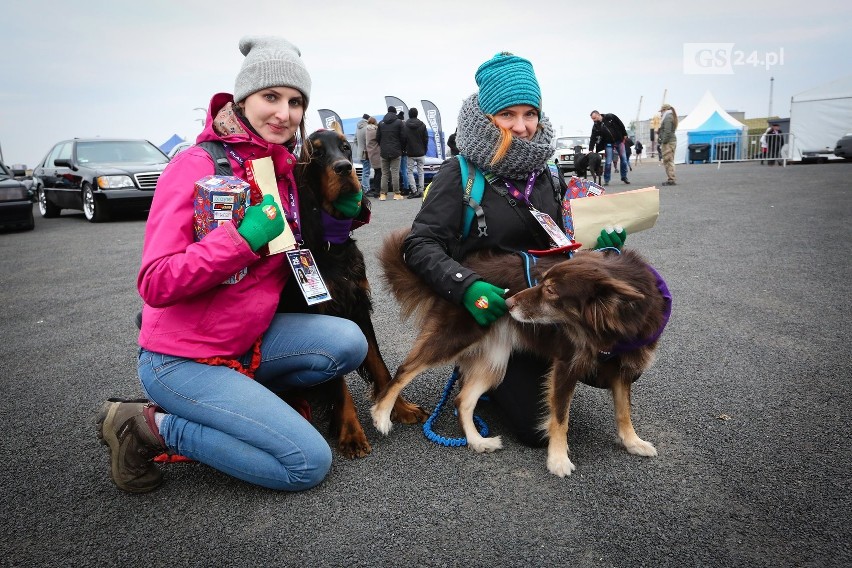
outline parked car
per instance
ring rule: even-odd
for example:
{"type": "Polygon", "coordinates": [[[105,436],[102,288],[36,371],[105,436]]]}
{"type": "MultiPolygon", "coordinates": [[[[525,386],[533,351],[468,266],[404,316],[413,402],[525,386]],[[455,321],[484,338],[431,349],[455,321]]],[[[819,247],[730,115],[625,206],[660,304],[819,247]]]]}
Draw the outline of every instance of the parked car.
{"type": "Polygon", "coordinates": [[[589,144],[589,139],[586,137],[560,137],[556,139],[554,154],[551,159],[551,163],[555,165],[560,174],[564,175],[575,170],[574,163],[576,153],[579,147],[580,152],[584,153],[588,152],[589,144]]]}
{"type": "Polygon", "coordinates": [[[837,141],[834,151],[834,155],[838,157],[843,158],[848,161],[852,159],[852,133],[848,133],[837,141]]]}
{"type": "Polygon", "coordinates": [[[169,160],[157,146],[146,140],[136,139],[74,139],[57,143],[33,171],[40,214],[46,218],[57,217],[63,208],[81,210],[89,222],[100,222],[108,219],[112,210],[120,208],[125,209],[146,210],[150,208],[157,181],[169,160]]]}
{"type": "Polygon", "coordinates": [[[29,230],[34,229],[33,206],[33,193],[23,182],[15,178],[12,171],[0,161],[0,227],[5,228],[29,230]]]}

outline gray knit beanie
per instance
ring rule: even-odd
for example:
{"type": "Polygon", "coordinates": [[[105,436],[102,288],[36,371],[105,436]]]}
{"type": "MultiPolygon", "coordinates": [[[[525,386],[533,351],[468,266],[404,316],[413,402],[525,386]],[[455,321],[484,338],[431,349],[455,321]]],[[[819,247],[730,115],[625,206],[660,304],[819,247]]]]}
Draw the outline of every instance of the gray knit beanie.
{"type": "Polygon", "coordinates": [[[311,78],[300,56],[301,52],[296,46],[283,38],[272,36],[244,36],[239,43],[239,49],[245,55],[245,59],[235,81],[234,100],[240,102],[250,95],[260,90],[271,87],[290,87],[299,90],[305,98],[305,105],[307,106],[311,88],[311,78]]]}

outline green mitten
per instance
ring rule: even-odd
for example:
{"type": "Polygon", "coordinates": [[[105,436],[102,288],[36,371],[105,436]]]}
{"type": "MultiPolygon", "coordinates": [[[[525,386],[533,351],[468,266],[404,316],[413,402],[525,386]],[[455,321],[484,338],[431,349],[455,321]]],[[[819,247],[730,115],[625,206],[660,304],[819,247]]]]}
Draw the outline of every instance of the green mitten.
{"type": "Polygon", "coordinates": [[[361,208],[361,204],[363,195],[363,189],[356,193],[350,193],[340,194],[338,198],[333,203],[334,208],[345,217],[351,219],[358,215],[361,208]]]}
{"type": "Polygon", "coordinates": [[[614,229],[610,227],[602,230],[597,240],[596,249],[609,247],[618,249],[620,252],[627,238],[627,231],[621,227],[617,227],[614,229]]]}
{"type": "Polygon", "coordinates": [[[465,292],[463,298],[463,305],[473,316],[479,325],[484,327],[489,325],[506,313],[507,309],[503,294],[505,294],[505,289],[496,287],[482,280],[477,280],[465,292]]]}
{"type": "Polygon", "coordinates": [[[237,230],[241,236],[245,238],[252,250],[256,251],[279,235],[284,231],[285,223],[284,217],[271,195],[265,195],[260,204],[248,207],[242,220],[237,230]]]}

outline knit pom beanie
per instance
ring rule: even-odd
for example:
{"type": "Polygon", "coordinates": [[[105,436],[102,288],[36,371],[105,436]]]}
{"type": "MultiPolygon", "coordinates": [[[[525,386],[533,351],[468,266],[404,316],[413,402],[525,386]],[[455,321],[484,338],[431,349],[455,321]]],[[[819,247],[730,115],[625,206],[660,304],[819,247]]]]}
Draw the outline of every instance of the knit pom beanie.
{"type": "Polygon", "coordinates": [[[283,38],[272,36],[244,36],[239,43],[239,48],[245,59],[235,81],[234,100],[240,102],[250,95],[260,90],[271,87],[290,87],[299,90],[305,98],[305,105],[307,106],[311,88],[311,78],[300,56],[301,52],[296,46],[283,38]]]}
{"type": "Polygon", "coordinates": [[[541,93],[539,85],[530,61],[507,52],[501,52],[479,66],[474,77],[479,88],[478,98],[481,110],[486,114],[493,115],[499,110],[515,105],[528,104],[541,111],[541,93]]]}

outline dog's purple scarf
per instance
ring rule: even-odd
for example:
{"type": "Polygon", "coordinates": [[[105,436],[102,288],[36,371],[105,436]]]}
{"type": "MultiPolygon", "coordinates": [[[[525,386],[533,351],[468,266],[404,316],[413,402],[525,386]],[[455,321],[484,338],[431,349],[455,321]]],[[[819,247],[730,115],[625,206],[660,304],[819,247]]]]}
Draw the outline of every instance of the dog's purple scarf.
{"type": "Polygon", "coordinates": [[[339,219],[335,218],[322,210],[321,215],[325,241],[331,244],[342,244],[348,240],[352,229],[353,219],[339,219]]]}
{"type": "Polygon", "coordinates": [[[659,329],[649,337],[644,339],[638,339],[625,343],[616,344],[608,353],[613,355],[631,351],[647,345],[659,339],[665,328],[670,318],[672,307],[672,296],[665,282],[659,273],[651,265],[646,265],[655,277],[657,287],[664,299],[664,305],[663,320],[659,329]]]}

